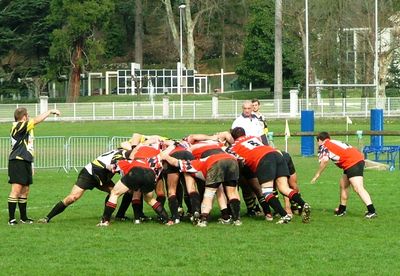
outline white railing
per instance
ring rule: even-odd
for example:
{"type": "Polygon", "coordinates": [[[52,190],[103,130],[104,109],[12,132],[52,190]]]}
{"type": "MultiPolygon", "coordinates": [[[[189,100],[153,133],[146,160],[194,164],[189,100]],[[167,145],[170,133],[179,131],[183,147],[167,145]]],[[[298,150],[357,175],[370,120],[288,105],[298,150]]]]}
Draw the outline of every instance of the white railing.
{"type": "MultiPolygon", "coordinates": [[[[166,107],[164,102],[118,102],[104,103],[100,102],[96,103],[49,103],[47,108],[58,108],[63,115],[53,120],[75,121],[80,120],[116,120],[135,119],[139,120],[148,119],[208,119],[212,118],[221,119],[232,119],[238,116],[241,112],[242,100],[219,100],[214,102],[218,105],[213,109],[213,101],[183,101],[182,106],[183,112],[181,116],[181,101],[169,101],[166,107]],[[217,114],[212,114],[214,110],[218,110],[217,114]]],[[[370,117],[370,109],[376,108],[375,98],[336,98],[332,99],[313,99],[309,100],[308,110],[315,110],[315,117],[343,117],[347,116],[356,117],[370,117]]],[[[289,117],[296,118],[300,117],[300,111],[306,109],[306,101],[301,98],[298,102],[297,112],[293,113],[290,109],[290,99],[282,100],[261,100],[261,110],[266,116],[274,118],[285,118],[289,117]]],[[[31,116],[40,114],[40,104],[0,104],[0,122],[8,122],[13,121],[13,114],[15,109],[20,106],[26,107],[31,116]]],[[[400,116],[400,98],[386,98],[384,112],[384,117],[400,116]]]]}
{"type": "MultiPolygon", "coordinates": [[[[35,153],[34,168],[58,168],[67,171],[73,169],[77,171],[80,168],[84,166],[93,160],[99,155],[111,149],[119,147],[120,143],[129,139],[131,137],[122,137],[92,136],[72,136],[68,138],[61,136],[47,136],[43,137],[35,137],[35,153]]],[[[8,163],[8,157],[11,147],[11,142],[9,137],[0,137],[0,169],[7,169],[8,163]]]]}

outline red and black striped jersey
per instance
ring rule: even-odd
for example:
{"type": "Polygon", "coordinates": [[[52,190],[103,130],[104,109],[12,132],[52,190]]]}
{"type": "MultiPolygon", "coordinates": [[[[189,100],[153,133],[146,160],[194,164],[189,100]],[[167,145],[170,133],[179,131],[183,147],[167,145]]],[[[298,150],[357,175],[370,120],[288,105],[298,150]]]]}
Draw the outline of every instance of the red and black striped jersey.
{"type": "Polygon", "coordinates": [[[205,180],[207,176],[207,172],[212,166],[214,164],[218,161],[222,160],[223,159],[231,159],[236,160],[235,157],[227,153],[223,152],[222,153],[214,154],[204,158],[192,160],[178,160],[178,165],[181,171],[189,173],[198,178],[202,180],[205,180]]]}
{"type": "Polygon", "coordinates": [[[260,160],[267,154],[271,152],[276,152],[277,150],[270,146],[263,144],[259,137],[251,136],[242,136],[236,140],[230,149],[231,152],[237,155],[244,160],[244,164],[248,166],[252,171],[256,171],[258,165],[260,160]]]}
{"type": "Polygon", "coordinates": [[[323,144],[319,146],[318,152],[318,156],[319,160],[324,158],[328,158],[334,162],[338,167],[345,170],[351,167],[364,159],[363,154],[356,149],[349,145],[340,141],[328,139],[325,139],[323,144]]]}
{"type": "Polygon", "coordinates": [[[223,152],[222,148],[224,144],[220,142],[211,140],[206,140],[204,141],[200,141],[196,143],[191,146],[191,151],[195,159],[198,159],[206,157],[208,151],[211,152],[216,153],[223,152]]]}

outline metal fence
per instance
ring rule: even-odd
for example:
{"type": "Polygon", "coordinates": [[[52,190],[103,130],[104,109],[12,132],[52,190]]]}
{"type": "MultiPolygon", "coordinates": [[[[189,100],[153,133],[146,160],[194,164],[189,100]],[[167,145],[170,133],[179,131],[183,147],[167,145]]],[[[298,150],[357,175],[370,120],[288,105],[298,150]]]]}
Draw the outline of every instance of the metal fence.
{"type": "MultiPolygon", "coordinates": [[[[54,120],[74,121],[81,120],[118,120],[135,119],[139,120],[148,119],[210,119],[210,117],[224,119],[232,119],[238,116],[241,112],[242,100],[216,100],[213,107],[213,101],[169,101],[167,104],[163,102],[122,102],[100,103],[49,103],[48,108],[57,108],[62,112],[62,117],[54,117],[54,120]]],[[[313,99],[309,100],[308,110],[314,110],[316,117],[343,117],[347,116],[356,117],[370,117],[370,109],[375,108],[376,104],[376,98],[334,98],[332,99],[313,99]]],[[[299,118],[301,110],[307,109],[305,99],[298,99],[295,113],[291,108],[290,99],[282,100],[261,100],[261,111],[267,116],[273,118],[299,118]]],[[[0,104],[0,121],[7,122],[13,121],[13,112],[17,107],[22,106],[27,108],[31,116],[40,114],[40,104],[0,104]]],[[[400,116],[400,98],[386,98],[384,105],[384,117],[400,116]]],[[[249,96],[251,99],[251,92],[249,96]]]]}
{"type": "MultiPolygon", "coordinates": [[[[35,137],[35,155],[34,168],[58,168],[67,171],[74,169],[76,171],[84,166],[101,154],[119,146],[121,142],[129,139],[131,137],[123,137],[117,136],[113,137],[101,136],[72,136],[68,138],[61,136],[47,136],[43,137],[35,137]]],[[[10,137],[0,137],[0,169],[7,169],[8,163],[8,157],[11,147],[10,137]]]]}

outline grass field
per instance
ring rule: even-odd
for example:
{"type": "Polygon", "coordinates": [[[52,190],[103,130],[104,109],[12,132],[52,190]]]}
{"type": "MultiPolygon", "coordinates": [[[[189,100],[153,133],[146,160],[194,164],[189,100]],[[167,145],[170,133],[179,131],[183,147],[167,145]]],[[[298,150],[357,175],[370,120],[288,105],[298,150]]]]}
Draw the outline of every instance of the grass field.
{"type": "MultiPolygon", "coordinates": [[[[338,204],[338,180],[342,172],[331,164],[315,185],[308,184],[318,166],[316,158],[300,157],[300,137],[291,137],[288,149],[293,155],[303,196],[312,205],[312,222],[304,226],[298,217],[289,225],[278,225],[259,219],[243,217],[243,226],[237,227],[216,224],[217,213],[215,209],[213,219],[208,228],[196,228],[187,223],[167,227],[153,222],[136,226],[128,222],[115,222],[108,228],[95,227],[101,216],[105,194],[96,190],[87,192],[81,200],[68,208],[48,225],[19,225],[13,228],[7,225],[7,197],[9,190],[6,171],[0,171],[0,192],[3,204],[0,210],[0,234],[3,238],[0,253],[0,275],[218,275],[260,275],[273,274],[284,275],[397,275],[400,270],[398,261],[400,241],[398,231],[400,225],[397,212],[399,168],[393,172],[383,171],[365,171],[365,184],[373,199],[379,215],[377,219],[369,221],[363,218],[365,208],[355,193],[351,193],[347,215],[343,217],[333,217],[333,210],[338,204]]],[[[60,135],[85,135],[128,136],[133,132],[164,135],[177,138],[193,132],[211,133],[229,128],[231,121],[197,121],[193,122],[171,121],[131,122],[42,123],[35,132],[37,136],[60,135]]],[[[38,170],[35,175],[28,206],[30,217],[37,219],[46,215],[52,206],[68,194],[77,176],[75,172],[66,173],[55,170],[38,170]]],[[[316,121],[315,130],[345,130],[345,122],[333,120],[316,121]]],[[[269,122],[270,130],[282,133],[285,122],[277,120],[269,122]]],[[[355,120],[351,130],[369,129],[369,121],[355,120]]],[[[385,121],[385,129],[398,130],[399,120],[385,121]]],[[[7,136],[10,124],[0,124],[0,136],[7,136]]],[[[400,145],[399,137],[385,137],[385,143],[400,145]]],[[[290,121],[291,132],[300,130],[299,121],[290,121]]],[[[275,145],[282,148],[284,144],[283,138],[275,138],[275,145]]],[[[357,137],[349,137],[350,143],[357,145],[357,137]]],[[[154,215],[152,210],[146,206],[145,214],[154,215]]],[[[369,144],[369,137],[365,137],[360,143],[369,144]]],[[[242,215],[246,208],[242,203],[242,215]]],[[[343,140],[347,137],[334,137],[343,140]]]]}

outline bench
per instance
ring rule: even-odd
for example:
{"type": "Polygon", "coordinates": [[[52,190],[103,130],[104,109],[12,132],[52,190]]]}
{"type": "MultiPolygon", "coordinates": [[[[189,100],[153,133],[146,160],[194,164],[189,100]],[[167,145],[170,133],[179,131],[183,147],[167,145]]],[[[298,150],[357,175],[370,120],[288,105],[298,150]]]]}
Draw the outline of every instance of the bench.
{"type": "Polygon", "coordinates": [[[400,167],[400,146],[366,146],[363,148],[363,152],[366,160],[367,158],[368,160],[368,154],[372,153],[374,156],[373,162],[374,161],[387,164],[390,166],[390,170],[392,170],[396,168],[396,162],[397,156],[399,159],[399,169],[400,167]]]}

